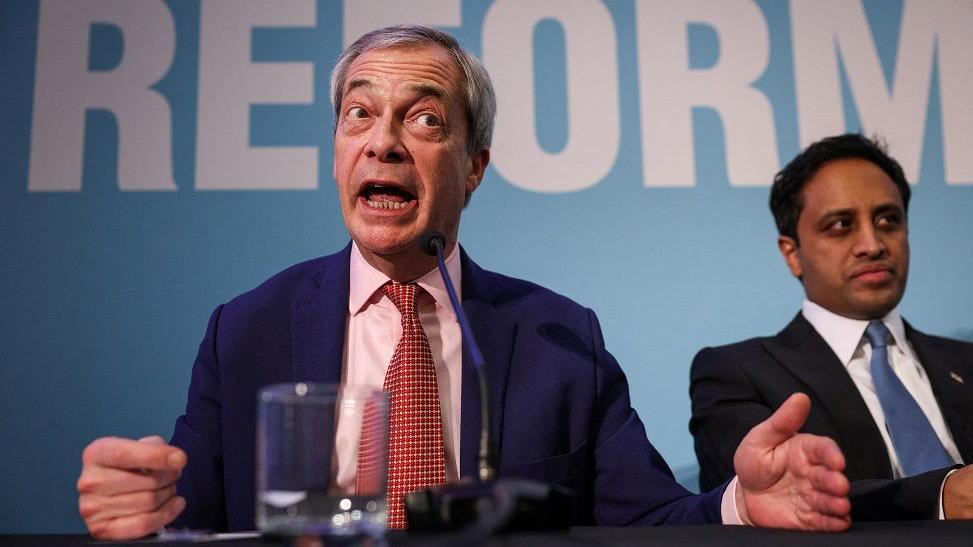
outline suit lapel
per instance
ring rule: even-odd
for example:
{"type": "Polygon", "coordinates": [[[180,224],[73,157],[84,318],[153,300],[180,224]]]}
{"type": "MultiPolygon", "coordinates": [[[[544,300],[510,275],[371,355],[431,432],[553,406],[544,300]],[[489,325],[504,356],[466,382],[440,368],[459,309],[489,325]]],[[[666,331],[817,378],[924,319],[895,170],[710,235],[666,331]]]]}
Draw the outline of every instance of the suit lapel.
{"type": "Polygon", "coordinates": [[[322,264],[303,293],[293,300],[291,307],[292,359],[294,381],[338,383],[341,375],[348,304],[350,243],[343,251],[322,259],[322,264]]]}
{"type": "MultiPolygon", "coordinates": [[[[512,352],[516,331],[516,323],[493,306],[502,289],[497,287],[492,276],[470,260],[461,248],[462,276],[462,306],[470,323],[471,329],[485,359],[485,370],[489,391],[491,439],[498,455],[500,451],[499,441],[502,437],[504,400],[512,352]]],[[[480,394],[477,373],[470,358],[467,346],[464,341],[462,373],[460,471],[461,477],[475,477],[481,430],[480,394]]]]}
{"type": "Polygon", "coordinates": [[[861,478],[892,478],[892,471],[887,449],[871,414],[847,370],[824,340],[799,312],[794,320],[774,338],[764,343],[765,347],[778,362],[813,392],[812,399],[816,399],[831,418],[831,424],[840,434],[840,443],[847,456],[848,468],[857,470],[861,478]]]}
{"type": "Polygon", "coordinates": [[[943,417],[964,462],[970,463],[973,459],[973,433],[968,429],[973,411],[973,379],[965,376],[969,366],[958,350],[959,346],[952,346],[945,344],[941,340],[926,335],[914,329],[906,322],[906,335],[916,352],[920,363],[925,370],[943,417]],[[964,381],[959,383],[953,375],[959,375],[964,381]]]}

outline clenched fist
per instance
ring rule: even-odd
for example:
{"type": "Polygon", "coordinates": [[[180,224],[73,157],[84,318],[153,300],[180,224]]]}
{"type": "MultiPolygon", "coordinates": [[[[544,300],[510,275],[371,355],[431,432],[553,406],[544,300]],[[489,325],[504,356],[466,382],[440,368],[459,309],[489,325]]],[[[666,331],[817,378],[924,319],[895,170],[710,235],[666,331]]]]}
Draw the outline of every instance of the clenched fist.
{"type": "Polygon", "coordinates": [[[84,449],[82,457],[83,467],[77,483],[79,494],[79,510],[92,536],[98,539],[121,540],[143,537],[163,527],[177,517],[185,507],[185,500],[177,495],[175,485],[187,460],[186,454],[178,448],[168,445],[161,437],[153,436],[135,440],[113,437],[106,437],[95,440],[84,449]]]}

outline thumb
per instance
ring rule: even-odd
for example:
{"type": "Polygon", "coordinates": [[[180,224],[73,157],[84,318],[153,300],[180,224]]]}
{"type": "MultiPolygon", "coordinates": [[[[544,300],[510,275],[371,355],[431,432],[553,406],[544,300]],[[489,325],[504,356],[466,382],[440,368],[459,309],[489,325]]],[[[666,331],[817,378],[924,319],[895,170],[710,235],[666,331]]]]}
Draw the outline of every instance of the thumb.
{"type": "Polygon", "coordinates": [[[766,450],[772,449],[793,436],[804,424],[810,412],[810,399],[805,393],[795,393],[790,396],[768,419],[754,427],[747,436],[747,440],[752,446],[766,450]]]}
{"type": "Polygon", "coordinates": [[[161,436],[157,435],[153,435],[149,436],[145,436],[137,440],[140,442],[154,444],[166,444],[165,440],[161,436]]]}
{"type": "Polygon", "coordinates": [[[138,443],[142,443],[156,445],[161,445],[174,449],[169,452],[166,458],[168,468],[172,470],[181,470],[187,462],[187,458],[184,452],[179,448],[168,445],[165,439],[158,435],[150,435],[138,439],[138,443]]]}

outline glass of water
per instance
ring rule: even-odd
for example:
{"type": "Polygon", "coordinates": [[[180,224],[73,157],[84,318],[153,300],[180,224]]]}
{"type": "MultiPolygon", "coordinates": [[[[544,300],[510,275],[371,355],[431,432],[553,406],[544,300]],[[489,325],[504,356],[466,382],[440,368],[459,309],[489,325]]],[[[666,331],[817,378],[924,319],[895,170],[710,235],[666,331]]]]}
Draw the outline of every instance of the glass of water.
{"type": "Polygon", "coordinates": [[[295,383],[273,385],[261,389],[258,395],[258,407],[256,459],[257,475],[257,527],[263,533],[281,535],[378,535],[384,532],[386,523],[387,399],[385,393],[379,390],[330,384],[295,383]]]}

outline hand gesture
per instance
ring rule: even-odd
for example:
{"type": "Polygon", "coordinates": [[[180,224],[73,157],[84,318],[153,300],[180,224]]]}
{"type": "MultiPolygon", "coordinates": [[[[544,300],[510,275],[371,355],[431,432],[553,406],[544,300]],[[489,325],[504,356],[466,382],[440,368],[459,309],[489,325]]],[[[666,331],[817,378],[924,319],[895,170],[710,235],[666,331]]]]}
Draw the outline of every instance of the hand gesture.
{"type": "Polygon", "coordinates": [[[832,531],[846,530],[850,525],[849,482],[842,472],[845,466],[844,456],[835,442],[828,437],[796,433],[804,423],[810,410],[810,400],[805,394],[797,393],[787,399],[771,417],[754,427],[742,441],[735,454],[734,465],[738,478],[737,505],[755,525],[767,527],[832,531]]]}
{"type": "Polygon", "coordinates": [[[185,507],[185,500],[177,495],[175,485],[187,460],[186,454],[178,448],[169,445],[160,437],[154,436],[137,440],[109,437],[97,439],[87,446],[82,454],[83,468],[77,483],[79,494],[79,510],[92,536],[98,539],[124,540],[142,537],[158,530],[173,520],[185,507]]]}

